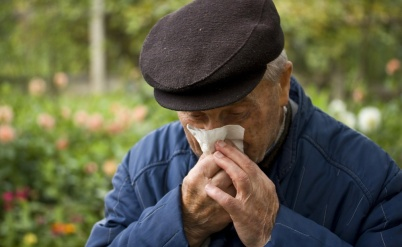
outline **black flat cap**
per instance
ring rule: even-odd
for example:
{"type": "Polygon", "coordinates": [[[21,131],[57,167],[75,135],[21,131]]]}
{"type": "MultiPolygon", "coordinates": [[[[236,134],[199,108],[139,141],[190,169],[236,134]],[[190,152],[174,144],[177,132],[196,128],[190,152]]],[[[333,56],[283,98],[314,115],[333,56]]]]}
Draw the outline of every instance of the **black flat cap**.
{"type": "Polygon", "coordinates": [[[152,29],[145,40],[140,57],[140,65],[142,73],[145,79],[154,89],[155,98],[160,105],[166,108],[179,111],[187,111],[206,110],[228,105],[240,100],[252,91],[262,79],[267,64],[279,56],[284,46],[284,37],[280,24],[280,18],[272,0],[196,0],[161,19],[152,29]]]}

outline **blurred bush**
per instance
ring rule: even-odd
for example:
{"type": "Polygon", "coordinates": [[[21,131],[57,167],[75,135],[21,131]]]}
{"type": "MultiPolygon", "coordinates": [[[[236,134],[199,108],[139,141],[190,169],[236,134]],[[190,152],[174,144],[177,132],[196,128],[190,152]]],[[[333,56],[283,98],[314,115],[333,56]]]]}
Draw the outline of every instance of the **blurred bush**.
{"type": "Polygon", "coordinates": [[[402,96],[390,100],[386,102],[378,100],[373,100],[370,96],[366,94],[364,89],[360,88],[356,88],[353,95],[346,100],[335,99],[331,99],[329,90],[318,90],[316,86],[311,84],[305,87],[306,92],[312,100],[315,105],[339,121],[358,131],[372,140],[388,153],[402,169],[402,126],[400,123],[400,117],[402,106],[402,96]]]}
{"type": "Polygon", "coordinates": [[[103,214],[103,198],[107,191],[111,189],[111,179],[119,163],[131,146],[147,133],[162,124],[177,119],[175,114],[157,106],[152,99],[151,92],[145,88],[134,94],[124,93],[112,93],[100,96],[81,96],[67,95],[60,92],[52,95],[46,91],[47,84],[41,79],[36,79],[30,82],[28,93],[14,88],[11,84],[3,83],[0,87],[0,193],[2,197],[0,201],[0,240],[0,246],[83,246],[95,221],[101,219],[103,214]]]}
{"type": "MultiPolygon", "coordinates": [[[[343,98],[355,88],[364,85],[371,92],[376,92],[371,96],[384,100],[402,94],[401,78],[382,83],[389,70],[384,68],[389,61],[402,61],[402,18],[400,12],[402,0],[369,1],[365,0],[347,1],[329,0],[325,1],[305,0],[295,1],[283,0],[274,2],[281,16],[281,22],[285,35],[285,46],[290,59],[294,64],[294,72],[302,79],[303,83],[313,83],[322,88],[330,88],[331,96],[343,98]]],[[[88,26],[90,19],[90,1],[60,0],[38,0],[34,1],[14,0],[12,1],[0,1],[0,37],[7,42],[0,42],[0,56],[8,59],[0,59],[0,79],[11,79],[22,84],[35,74],[47,79],[58,71],[65,71],[76,76],[86,74],[89,69],[88,42],[88,26]]],[[[138,58],[142,44],[151,27],[163,16],[179,8],[192,0],[163,0],[105,1],[105,47],[107,62],[107,74],[131,79],[133,72],[137,74],[138,58]]]]}

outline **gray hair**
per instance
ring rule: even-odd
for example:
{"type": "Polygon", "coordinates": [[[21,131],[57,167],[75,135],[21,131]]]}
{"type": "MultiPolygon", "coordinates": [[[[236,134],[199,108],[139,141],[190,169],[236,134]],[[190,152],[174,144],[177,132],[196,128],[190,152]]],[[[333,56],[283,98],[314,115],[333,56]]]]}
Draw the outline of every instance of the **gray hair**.
{"type": "Polygon", "coordinates": [[[279,56],[274,60],[267,64],[267,68],[263,78],[271,82],[275,83],[279,80],[282,73],[285,65],[288,60],[287,55],[285,50],[283,50],[279,56]]]}

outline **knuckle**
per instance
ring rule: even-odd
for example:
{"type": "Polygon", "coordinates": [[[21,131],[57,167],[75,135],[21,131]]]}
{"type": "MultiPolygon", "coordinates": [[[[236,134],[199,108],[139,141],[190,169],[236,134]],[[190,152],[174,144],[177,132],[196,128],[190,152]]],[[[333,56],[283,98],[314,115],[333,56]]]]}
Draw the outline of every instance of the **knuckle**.
{"type": "Polygon", "coordinates": [[[225,205],[225,207],[232,209],[236,206],[235,200],[229,196],[228,196],[224,198],[223,197],[222,204],[223,205],[225,205]]]}
{"type": "Polygon", "coordinates": [[[188,175],[190,176],[186,176],[183,180],[183,184],[184,184],[191,187],[196,184],[197,184],[197,180],[196,177],[192,176],[188,175]]]}
{"type": "MultiPolygon", "coordinates": [[[[276,191],[276,187],[274,183],[269,179],[267,179],[268,182],[266,183],[267,185],[268,190],[272,191],[276,191]]],[[[265,180],[266,180],[266,178],[262,178],[265,180]]]]}
{"type": "Polygon", "coordinates": [[[252,161],[249,159],[247,159],[244,164],[245,167],[251,168],[255,168],[256,164],[252,161]]]}
{"type": "Polygon", "coordinates": [[[237,173],[236,176],[236,180],[241,183],[245,183],[249,182],[249,178],[246,173],[240,172],[242,173],[237,173]]]}

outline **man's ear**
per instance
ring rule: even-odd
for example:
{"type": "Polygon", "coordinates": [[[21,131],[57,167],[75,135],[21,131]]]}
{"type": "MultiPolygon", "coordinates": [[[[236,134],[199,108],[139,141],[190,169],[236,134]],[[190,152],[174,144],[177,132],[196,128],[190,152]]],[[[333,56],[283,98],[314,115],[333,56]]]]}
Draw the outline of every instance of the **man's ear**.
{"type": "Polygon", "coordinates": [[[293,66],[292,62],[288,61],[287,61],[284,67],[284,71],[283,71],[279,82],[281,88],[279,100],[281,106],[285,106],[288,104],[289,98],[290,83],[293,67],[293,66]]]}

